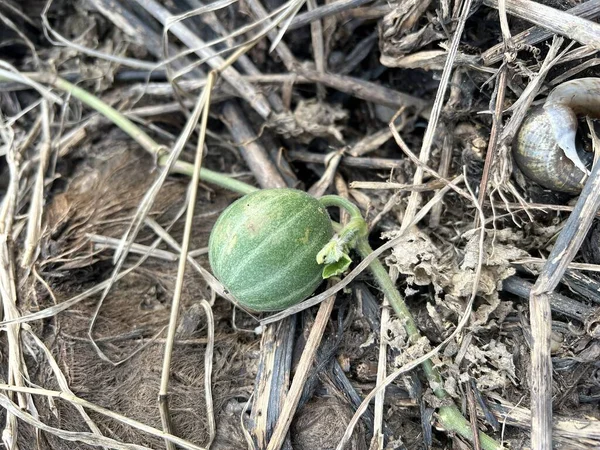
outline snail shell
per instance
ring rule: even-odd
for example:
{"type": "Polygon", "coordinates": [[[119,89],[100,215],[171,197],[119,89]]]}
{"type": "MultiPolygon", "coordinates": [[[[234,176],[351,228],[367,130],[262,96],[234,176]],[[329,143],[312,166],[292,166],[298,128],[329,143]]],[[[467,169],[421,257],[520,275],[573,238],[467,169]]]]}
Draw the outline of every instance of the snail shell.
{"type": "Polygon", "coordinates": [[[513,147],[513,153],[517,166],[527,177],[544,187],[556,191],[572,194],[580,193],[589,172],[583,159],[590,159],[592,155],[578,150],[576,140],[578,124],[577,119],[578,114],[600,119],[600,78],[583,78],[566,82],[558,86],[549,94],[543,107],[534,108],[524,121],[516,137],[513,147]]]}
{"type": "Polygon", "coordinates": [[[513,150],[513,156],[517,165],[527,178],[550,190],[577,195],[581,191],[587,176],[571,159],[567,158],[563,150],[557,143],[548,114],[541,106],[533,109],[523,123],[517,135],[513,150]]]}

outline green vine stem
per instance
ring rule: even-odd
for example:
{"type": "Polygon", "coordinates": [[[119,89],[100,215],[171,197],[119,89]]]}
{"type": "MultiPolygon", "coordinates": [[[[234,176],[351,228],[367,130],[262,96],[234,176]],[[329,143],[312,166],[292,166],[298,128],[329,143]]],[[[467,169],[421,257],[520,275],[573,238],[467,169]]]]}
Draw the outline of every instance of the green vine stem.
{"type": "MultiPolygon", "coordinates": [[[[411,343],[415,344],[421,338],[421,334],[405,302],[382,263],[378,259],[374,259],[369,265],[370,271],[403,325],[411,343]]],[[[339,232],[340,240],[344,235],[356,236],[355,247],[362,259],[374,252],[368,241],[367,226],[358,207],[348,200],[334,195],[321,197],[320,202],[325,206],[333,206],[344,208],[349,214],[352,220],[339,232]]],[[[459,434],[469,440],[473,439],[472,429],[469,423],[453,403],[439,408],[438,415],[441,424],[448,430],[459,434]]],[[[438,370],[434,366],[431,360],[426,360],[421,365],[429,384],[438,399],[453,402],[443,387],[443,380],[438,370]]],[[[480,444],[484,450],[497,450],[503,448],[490,437],[479,431],[480,444]]]]}
{"type": "MultiPolygon", "coordinates": [[[[135,124],[121,113],[104,102],[97,97],[61,78],[57,77],[53,79],[51,84],[55,87],[66,92],[100,113],[110,120],[137,142],[148,152],[158,157],[157,162],[159,166],[164,166],[168,158],[167,152],[165,148],[157,143],[148,135],[135,124]]],[[[232,178],[205,168],[201,168],[200,173],[200,178],[205,181],[236,192],[247,194],[258,190],[258,188],[239,181],[232,178]]],[[[181,161],[177,161],[172,170],[173,172],[185,175],[192,176],[194,169],[193,164],[181,161]]]]}
{"type": "MultiPolygon", "coordinates": [[[[411,343],[415,343],[421,338],[421,334],[405,302],[382,263],[378,259],[374,259],[369,265],[370,271],[403,325],[411,343]]],[[[439,408],[438,413],[439,421],[447,430],[455,432],[472,441],[473,436],[470,424],[455,405],[451,404],[439,408]]],[[[424,373],[436,397],[442,400],[453,401],[443,387],[443,380],[437,368],[433,365],[432,361],[428,359],[421,364],[424,373]]],[[[480,444],[484,450],[497,450],[503,447],[483,432],[479,432],[480,444]]],[[[363,259],[373,252],[367,238],[363,237],[357,240],[356,249],[363,259]]]]}
{"type": "MultiPolygon", "coordinates": [[[[32,79],[52,86],[69,94],[95,110],[113,122],[146,150],[157,157],[158,165],[163,167],[168,157],[168,151],[156,142],[135,124],[121,113],[95,96],[63,79],[45,74],[26,74],[32,79]]],[[[347,249],[352,244],[363,259],[373,251],[368,242],[366,225],[358,207],[348,200],[338,196],[323,196],[320,200],[325,207],[334,206],[343,208],[350,213],[351,221],[338,233],[339,243],[347,249]]],[[[403,299],[380,261],[376,259],[370,263],[369,268],[379,286],[403,324],[411,342],[414,343],[422,337],[412,316],[403,299]]],[[[472,441],[473,435],[469,423],[454,404],[440,407],[438,411],[439,422],[449,431],[455,432],[472,441]]],[[[258,188],[211,170],[201,169],[200,176],[202,180],[244,195],[258,190],[258,188]]],[[[428,360],[421,365],[435,395],[440,399],[451,401],[448,394],[443,388],[443,382],[438,370],[434,367],[432,361],[428,360]]],[[[503,447],[486,434],[479,432],[482,449],[489,450],[499,450],[503,447]]],[[[191,176],[194,169],[192,164],[177,160],[172,172],[191,176]]]]}
{"type": "MultiPolygon", "coordinates": [[[[39,82],[50,85],[55,88],[61,90],[82,102],[107,118],[138,143],[147,152],[156,156],[158,165],[163,168],[168,158],[168,152],[165,147],[159,144],[134,123],[120,112],[85,90],[59,77],[40,73],[28,73],[27,77],[39,82]]],[[[202,180],[244,195],[258,190],[258,188],[209,169],[201,168],[199,176],[202,180]]],[[[193,164],[182,161],[176,161],[171,172],[189,176],[193,175],[194,169],[193,164]]],[[[0,76],[0,80],[9,81],[9,80],[0,76]]]]}
{"type": "MultiPolygon", "coordinates": [[[[222,174],[205,168],[200,168],[200,178],[201,180],[244,195],[260,190],[256,187],[222,174]]],[[[184,175],[191,176],[193,172],[193,164],[182,161],[176,161],[172,169],[172,172],[184,175]]],[[[165,164],[166,158],[159,158],[158,163],[161,167],[165,164]]]]}

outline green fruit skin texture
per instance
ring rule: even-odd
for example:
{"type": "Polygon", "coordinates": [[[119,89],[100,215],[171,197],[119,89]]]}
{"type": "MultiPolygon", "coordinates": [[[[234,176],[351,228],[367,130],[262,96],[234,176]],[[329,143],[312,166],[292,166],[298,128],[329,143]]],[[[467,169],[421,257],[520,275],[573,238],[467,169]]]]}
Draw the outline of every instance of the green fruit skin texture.
{"type": "Polygon", "coordinates": [[[333,231],[331,221],[325,208],[313,197],[301,191],[292,189],[266,189],[249,194],[237,200],[224,211],[216,222],[209,239],[209,259],[214,275],[243,306],[255,311],[278,311],[297,304],[312,294],[322,281],[322,267],[316,261],[316,254],[332,239],[333,231]]]}

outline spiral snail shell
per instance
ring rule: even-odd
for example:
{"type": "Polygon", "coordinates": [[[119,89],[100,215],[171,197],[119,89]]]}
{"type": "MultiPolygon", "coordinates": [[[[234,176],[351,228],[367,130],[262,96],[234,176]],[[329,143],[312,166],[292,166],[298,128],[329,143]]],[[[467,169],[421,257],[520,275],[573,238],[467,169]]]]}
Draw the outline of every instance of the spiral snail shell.
{"type": "Polygon", "coordinates": [[[534,108],[523,122],[516,136],[513,146],[513,156],[518,167],[528,178],[546,188],[556,191],[572,194],[579,194],[589,173],[586,164],[593,155],[578,150],[576,138],[578,125],[577,115],[584,115],[594,118],[600,118],[600,78],[583,78],[566,82],[556,87],[548,96],[543,106],[534,108]]]}

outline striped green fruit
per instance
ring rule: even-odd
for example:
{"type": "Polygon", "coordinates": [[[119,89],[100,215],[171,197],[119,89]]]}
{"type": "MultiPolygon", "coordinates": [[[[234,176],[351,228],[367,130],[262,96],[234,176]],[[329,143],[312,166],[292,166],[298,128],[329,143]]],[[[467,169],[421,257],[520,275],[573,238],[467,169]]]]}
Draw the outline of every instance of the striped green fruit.
{"type": "Polygon", "coordinates": [[[241,305],[255,311],[277,311],[293,306],[310,296],[322,282],[322,267],[316,261],[316,255],[333,237],[333,228],[326,209],[313,197],[301,191],[292,189],[266,189],[249,194],[237,200],[224,211],[216,222],[209,239],[209,261],[214,274],[241,305]]]}

